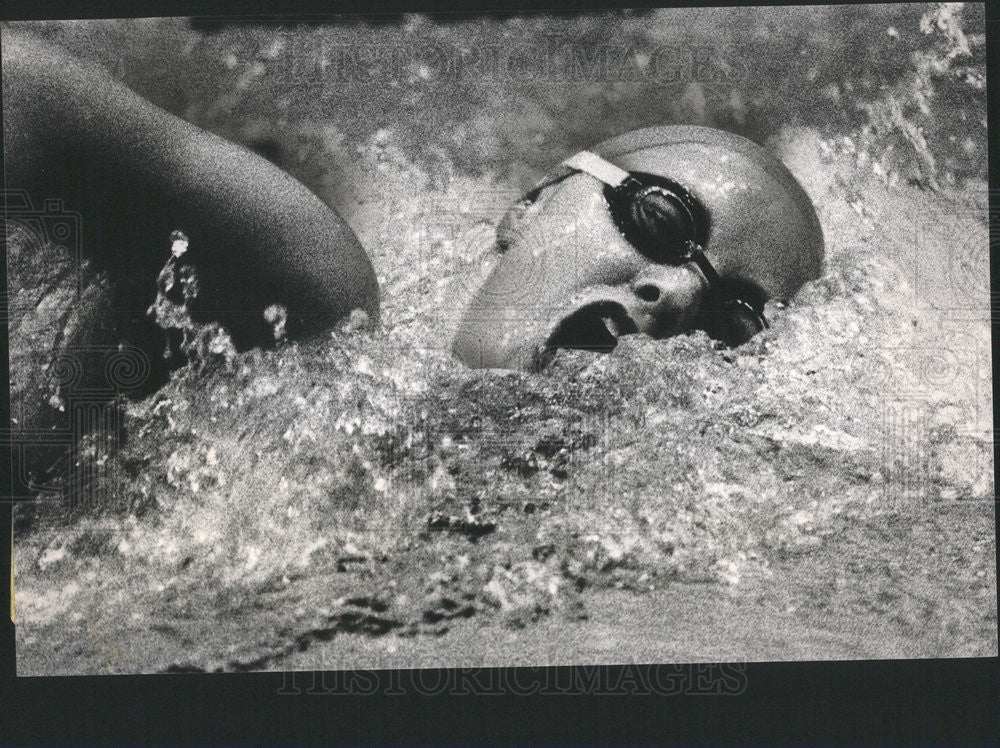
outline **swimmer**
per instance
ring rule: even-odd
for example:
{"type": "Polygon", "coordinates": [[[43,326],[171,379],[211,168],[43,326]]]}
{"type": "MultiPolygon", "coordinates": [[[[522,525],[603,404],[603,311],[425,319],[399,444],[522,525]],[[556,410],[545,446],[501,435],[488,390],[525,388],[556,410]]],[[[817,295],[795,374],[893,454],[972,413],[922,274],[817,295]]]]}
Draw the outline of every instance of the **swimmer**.
{"type": "Polygon", "coordinates": [[[804,283],[821,275],[824,253],[823,235],[813,204],[787,168],[773,155],[748,139],[716,129],[690,126],[662,126],[629,132],[567,159],[509,210],[496,231],[499,262],[472,300],[453,343],[453,353],[470,367],[540,370],[559,347],[610,351],[621,335],[641,333],[660,338],[701,329],[728,346],[737,346],[767,327],[765,302],[790,299],[804,283]]]}

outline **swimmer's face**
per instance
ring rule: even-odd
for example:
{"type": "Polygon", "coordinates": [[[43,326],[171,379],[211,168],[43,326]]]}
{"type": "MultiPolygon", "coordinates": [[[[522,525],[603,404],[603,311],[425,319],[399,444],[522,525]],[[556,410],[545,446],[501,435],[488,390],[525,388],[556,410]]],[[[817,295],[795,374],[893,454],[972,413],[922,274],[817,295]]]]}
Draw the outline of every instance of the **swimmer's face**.
{"type": "Polygon", "coordinates": [[[507,213],[496,232],[500,260],[471,302],[454,341],[453,353],[469,366],[535,370],[543,366],[556,348],[567,347],[609,351],[621,335],[635,333],[664,337],[699,329],[730,346],[741,344],[765,327],[764,304],[769,299],[786,300],[822,272],[824,249],[823,232],[811,200],[786,166],[772,153],[746,138],[709,127],[663,126],[628,132],[575,155],[507,213]]]}
{"type": "Polygon", "coordinates": [[[568,347],[609,351],[622,334],[644,333],[654,337],[665,337],[696,329],[705,315],[710,285],[695,263],[672,263],[639,251],[625,236],[610,212],[605,186],[592,175],[580,171],[542,189],[533,200],[523,201],[511,209],[498,228],[498,249],[503,256],[473,300],[454,342],[454,353],[469,366],[530,369],[542,366],[555,348],[568,347]]]}

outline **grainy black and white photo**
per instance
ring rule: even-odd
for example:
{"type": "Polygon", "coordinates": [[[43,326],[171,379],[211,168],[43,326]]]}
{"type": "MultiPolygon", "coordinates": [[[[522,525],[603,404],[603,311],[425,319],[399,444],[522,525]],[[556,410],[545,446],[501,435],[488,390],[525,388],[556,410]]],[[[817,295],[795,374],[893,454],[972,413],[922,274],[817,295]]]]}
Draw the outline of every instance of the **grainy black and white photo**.
{"type": "MultiPolygon", "coordinates": [[[[283,671],[288,694],[321,687],[292,673],[318,671],[996,657],[997,612],[985,18],[980,2],[876,5],[646,9],[527,14],[509,12],[12,21],[1,24],[4,206],[11,406],[5,448],[11,451],[14,528],[12,599],[18,676],[283,671]]],[[[733,664],[706,669],[682,688],[721,695],[746,689],[745,673],[733,664]]],[[[668,690],[677,683],[631,683],[629,689],[668,690]]]]}

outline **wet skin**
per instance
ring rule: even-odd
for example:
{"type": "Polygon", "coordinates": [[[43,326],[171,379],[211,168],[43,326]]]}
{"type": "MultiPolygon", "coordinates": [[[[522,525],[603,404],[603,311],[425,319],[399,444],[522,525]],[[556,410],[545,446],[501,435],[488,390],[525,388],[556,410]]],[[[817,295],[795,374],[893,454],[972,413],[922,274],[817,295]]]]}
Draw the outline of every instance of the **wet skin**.
{"type": "Polygon", "coordinates": [[[28,34],[6,28],[2,33],[4,145],[7,190],[25,191],[37,209],[53,198],[62,201],[63,210],[80,213],[83,256],[112,276],[117,294],[113,312],[123,318],[122,326],[141,318],[155,293],[156,275],[169,255],[171,231],[180,228],[190,239],[191,259],[198,265],[201,281],[200,314],[226,323],[240,347],[267,339],[269,328],[260,311],[275,302],[287,306],[291,336],[320,332],[358,307],[377,321],[379,309],[378,287],[370,261],[355,235],[339,216],[294,178],[254,153],[173,116],[125,87],[99,66],[79,60],[28,34]]]}
{"type": "MultiPolygon", "coordinates": [[[[704,327],[718,311],[708,306],[707,279],[694,264],[670,265],[639,251],[623,234],[610,213],[603,184],[589,173],[577,172],[543,188],[532,203],[515,205],[497,228],[497,249],[503,255],[469,306],[452,347],[457,357],[470,366],[516,369],[540,369],[558,346],[609,350],[621,334],[642,333],[660,338],[704,327]]],[[[821,274],[824,241],[814,208],[794,178],[776,158],[748,140],[720,131],[695,127],[663,127],[631,132],[593,149],[621,168],[667,177],[690,191],[706,211],[708,230],[704,253],[726,281],[771,299],[789,299],[803,283],[821,274]]],[[[747,338],[756,331],[748,329],[737,337],[747,338]]]]}
{"type": "Polygon", "coordinates": [[[589,175],[579,173],[544,191],[523,217],[524,225],[509,247],[498,268],[477,295],[460,332],[461,357],[470,365],[507,368],[531,368],[542,364],[536,346],[539,339],[554,334],[564,320],[583,308],[606,309],[608,322],[622,332],[643,332],[659,338],[689,329],[697,313],[706,287],[705,278],[691,265],[678,266],[655,264],[636,251],[619,231],[604,205],[601,183],[589,175]],[[468,337],[486,341],[477,360],[468,337]]]}

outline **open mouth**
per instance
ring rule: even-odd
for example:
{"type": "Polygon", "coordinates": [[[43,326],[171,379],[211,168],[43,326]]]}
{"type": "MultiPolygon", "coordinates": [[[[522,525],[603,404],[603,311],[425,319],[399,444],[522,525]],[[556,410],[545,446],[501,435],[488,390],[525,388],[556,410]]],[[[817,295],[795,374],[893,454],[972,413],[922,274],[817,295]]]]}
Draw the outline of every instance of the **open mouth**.
{"type": "Polygon", "coordinates": [[[615,348],[621,335],[637,333],[638,329],[634,322],[628,315],[623,305],[613,301],[598,301],[582,307],[560,321],[546,341],[546,348],[553,350],[559,348],[568,348],[607,353],[615,348]]]}

